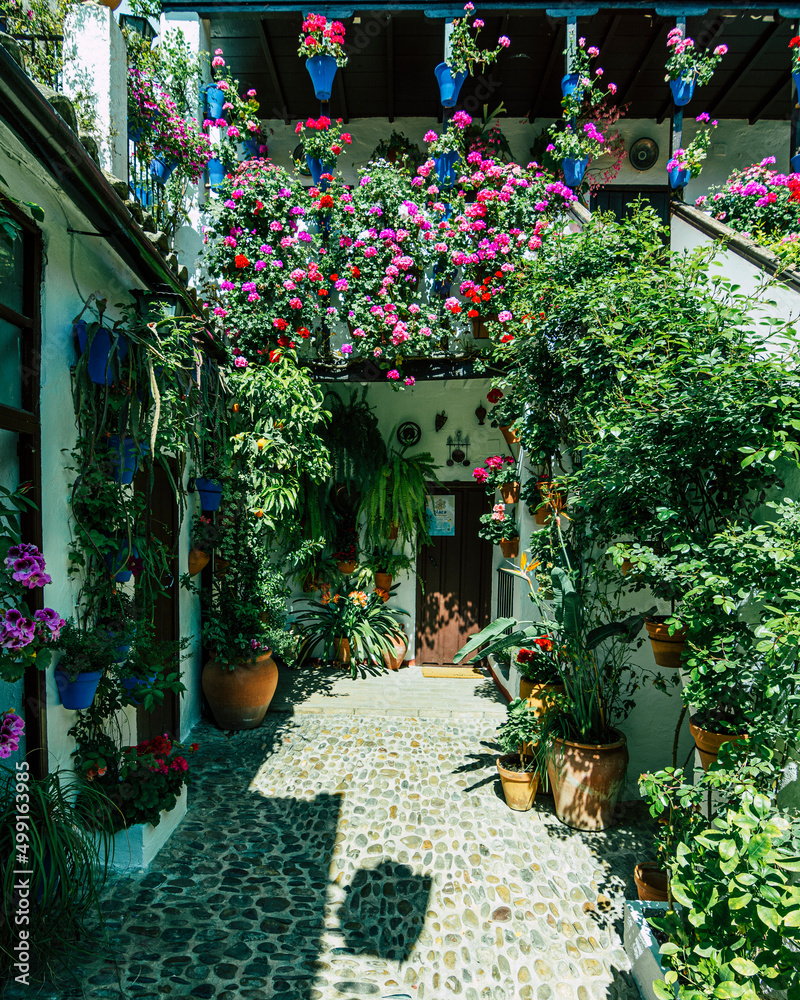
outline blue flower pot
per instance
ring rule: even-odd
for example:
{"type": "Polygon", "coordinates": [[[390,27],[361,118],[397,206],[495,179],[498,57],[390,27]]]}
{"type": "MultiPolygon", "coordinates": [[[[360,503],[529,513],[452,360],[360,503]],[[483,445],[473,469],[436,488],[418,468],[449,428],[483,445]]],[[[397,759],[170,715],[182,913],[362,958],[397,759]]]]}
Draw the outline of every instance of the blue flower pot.
{"type": "Polygon", "coordinates": [[[796,93],[796,95],[800,95],[800,72],[793,72],[792,77],[796,93]]]}
{"type": "Polygon", "coordinates": [[[140,701],[133,696],[132,692],[137,691],[141,686],[150,687],[157,676],[155,674],[143,679],[135,678],[123,678],[121,682],[121,686],[126,693],[130,696],[131,702],[135,705],[139,705],[140,701]]]}
{"type": "MultiPolygon", "coordinates": [[[[129,567],[128,549],[127,540],[119,545],[120,546],[116,553],[111,552],[105,554],[103,558],[109,573],[113,578],[115,582],[124,583],[128,582],[133,576],[132,570],[129,567]]],[[[138,558],[138,551],[136,547],[132,546],[130,552],[130,558],[138,558]]]]}
{"type": "Polygon", "coordinates": [[[112,435],[108,441],[108,459],[114,480],[119,483],[125,485],[131,484],[138,467],[140,458],[147,450],[147,445],[143,442],[138,446],[132,437],[126,437],[120,441],[119,435],[112,435]]]}
{"type": "MultiPolygon", "coordinates": [[[[96,331],[91,343],[88,361],[88,373],[92,382],[98,384],[112,385],[114,381],[113,374],[109,362],[112,346],[112,335],[107,329],[100,327],[96,331]]],[[[86,321],[80,320],[73,325],[77,334],[81,354],[85,353],[86,347],[89,340],[86,321]]],[[[128,342],[122,337],[117,337],[117,361],[123,361],[128,353],[128,342]]]]}
{"type": "Polygon", "coordinates": [[[251,158],[260,156],[260,147],[264,144],[261,139],[245,139],[242,144],[248,157],[251,158]]]}
{"type": "Polygon", "coordinates": [[[205,86],[201,91],[204,95],[209,118],[215,119],[224,118],[223,106],[225,102],[225,93],[217,87],[216,82],[205,86]]]}
{"type": "Polygon", "coordinates": [[[467,73],[462,71],[453,76],[447,64],[441,63],[436,66],[434,71],[437,82],[439,86],[441,103],[443,107],[449,108],[454,107],[458,100],[459,94],[462,86],[467,77],[467,73]]]}
{"type": "Polygon", "coordinates": [[[329,184],[327,180],[321,182],[321,175],[324,173],[332,173],[335,167],[329,164],[325,164],[319,159],[306,155],[305,159],[313,181],[316,186],[320,186],[322,190],[326,190],[329,184]]]}
{"type": "Polygon", "coordinates": [[[202,477],[197,477],[195,480],[195,487],[199,496],[201,507],[203,511],[215,511],[220,507],[222,487],[220,483],[216,481],[202,477]]]}
{"type": "Polygon", "coordinates": [[[572,95],[579,91],[576,98],[580,100],[582,94],[582,88],[579,88],[580,74],[576,73],[570,73],[563,76],[561,82],[562,96],[567,97],[572,95]]]}
{"type": "Polygon", "coordinates": [[[150,166],[150,173],[154,180],[162,185],[166,184],[169,178],[177,165],[177,160],[166,160],[155,156],[150,166]]]}
{"type": "Polygon", "coordinates": [[[589,161],[589,157],[579,158],[568,158],[563,160],[561,165],[565,180],[564,181],[565,185],[572,189],[579,187],[583,179],[589,161]]]}
{"type": "Polygon", "coordinates": [[[790,158],[790,166],[793,173],[800,172],[800,154],[796,154],[790,158]]]}
{"type": "Polygon", "coordinates": [[[328,55],[317,55],[306,59],[306,66],[314,87],[315,95],[319,101],[326,101],[330,100],[333,82],[337,69],[337,63],[335,57],[328,55]]]}
{"type": "Polygon", "coordinates": [[[137,143],[141,140],[143,132],[143,128],[134,128],[129,125],[127,131],[127,135],[129,140],[135,143],[137,143]]]}
{"type": "Polygon", "coordinates": [[[682,107],[688,104],[692,98],[694,93],[697,78],[693,75],[689,77],[683,76],[678,79],[669,81],[675,106],[682,107]]]}
{"type": "Polygon", "coordinates": [[[668,178],[671,189],[676,190],[685,187],[691,178],[691,172],[688,168],[682,169],[676,167],[668,171],[668,178]]]}
{"type": "Polygon", "coordinates": [[[440,185],[451,185],[455,183],[457,175],[456,166],[460,159],[459,153],[455,150],[434,158],[434,162],[437,175],[440,185]]]}
{"type": "Polygon", "coordinates": [[[55,678],[61,701],[63,707],[72,710],[84,710],[90,707],[94,698],[101,676],[101,671],[96,671],[80,673],[74,681],[70,679],[67,673],[57,668],[55,672],[55,678]]]}
{"type": "Polygon", "coordinates": [[[212,190],[218,189],[224,181],[226,172],[225,167],[219,159],[213,158],[208,161],[207,165],[209,180],[209,184],[212,190]]]}

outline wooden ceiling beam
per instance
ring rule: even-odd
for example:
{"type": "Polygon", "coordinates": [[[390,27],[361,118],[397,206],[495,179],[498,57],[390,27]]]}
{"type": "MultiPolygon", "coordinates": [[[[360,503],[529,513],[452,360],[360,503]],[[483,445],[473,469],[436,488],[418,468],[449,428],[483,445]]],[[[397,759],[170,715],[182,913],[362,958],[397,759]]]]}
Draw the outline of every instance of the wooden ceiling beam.
{"type": "Polygon", "coordinates": [[[278,75],[273,56],[269,37],[265,21],[259,18],[258,25],[258,37],[264,57],[271,82],[278,99],[279,107],[272,109],[271,118],[283,118],[285,124],[290,124],[291,116],[278,75]]]}
{"type": "Polygon", "coordinates": [[[789,77],[784,70],[779,70],[780,78],[776,83],[759,103],[748,119],[750,125],[754,124],[768,108],[771,103],[780,95],[782,91],[791,86],[791,82],[789,77]]]}
{"type": "Polygon", "coordinates": [[[762,54],[774,35],[781,27],[781,19],[776,17],[775,21],[765,29],[744,57],[730,73],[730,83],[723,87],[721,93],[711,105],[707,111],[713,118],[719,109],[742,82],[746,73],[762,54]]]}
{"type": "Polygon", "coordinates": [[[528,116],[531,122],[535,121],[537,116],[542,96],[551,77],[556,61],[563,57],[564,39],[566,27],[563,21],[559,26],[554,39],[549,58],[544,70],[528,116]]]}
{"type": "Polygon", "coordinates": [[[657,25],[651,32],[644,53],[638,62],[633,72],[629,78],[626,84],[617,97],[617,105],[621,106],[625,104],[641,73],[652,56],[657,42],[662,30],[662,25],[657,25]]]}

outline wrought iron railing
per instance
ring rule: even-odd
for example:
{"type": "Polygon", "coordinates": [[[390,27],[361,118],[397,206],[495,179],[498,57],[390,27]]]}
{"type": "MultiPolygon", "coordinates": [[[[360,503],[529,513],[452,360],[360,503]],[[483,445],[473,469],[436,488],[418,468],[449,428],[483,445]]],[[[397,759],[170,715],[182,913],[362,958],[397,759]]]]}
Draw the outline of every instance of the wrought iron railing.
{"type": "Polygon", "coordinates": [[[158,229],[163,229],[162,225],[168,217],[168,207],[165,186],[152,175],[150,169],[150,163],[143,162],[139,155],[138,146],[134,139],[128,138],[128,185],[132,195],[139,203],[154,219],[158,229]]]}
{"type": "Polygon", "coordinates": [[[24,54],[26,72],[35,80],[58,92],[63,91],[63,36],[54,34],[50,35],[24,34],[12,32],[12,36],[20,45],[24,54]]]}
{"type": "MultiPolygon", "coordinates": [[[[514,617],[514,592],[515,576],[499,568],[498,573],[497,604],[497,610],[496,617],[514,617]]],[[[508,628],[507,632],[512,631],[508,628]]]]}

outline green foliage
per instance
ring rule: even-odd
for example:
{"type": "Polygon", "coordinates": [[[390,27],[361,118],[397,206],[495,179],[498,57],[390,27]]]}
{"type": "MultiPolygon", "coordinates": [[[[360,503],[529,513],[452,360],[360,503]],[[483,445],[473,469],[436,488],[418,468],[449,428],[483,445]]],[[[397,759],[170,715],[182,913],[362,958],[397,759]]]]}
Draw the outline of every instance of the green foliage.
{"type": "Polygon", "coordinates": [[[112,643],[117,641],[105,630],[82,627],[72,619],[68,619],[62,628],[59,637],[53,642],[53,648],[63,652],[57,668],[63,671],[74,681],[80,673],[98,671],[102,674],[106,674],[112,665],[114,657],[112,643]]]}
{"type": "MultiPolygon", "coordinates": [[[[385,463],[375,471],[369,481],[364,485],[359,513],[365,519],[367,539],[380,546],[385,543],[392,528],[396,528],[399,541],[405,543],[414,542],[417,547],[431,543],[426,513],[426,503],[431,485],[439,484],[434,458],[427,451],[408,456],[407,448],[385,447],[385,463]]],[[[389,439],[395,439],[393,431],[389,439]]]]}
{"type": "Polygon", "coordinates": [[[414,568],[415,560],[401,551],[397,551],[392,543],[375,546],[367,567],[375,573],[384,573],[394,576],[402,572],[406,572],[414,568]]]}
{"type": "MultiPolygon", "coordinates": [[[[541,727],[534,710],[528,704],[526,699],[516,698],[508,704],[506,720],[498,727],[497,734],[503,755],[522,754],[523,743],[532,746],[537,743],[541,727]]],[[[536,760],[535,755],[530,755],[528,759],[523,759],[524,769],[529,770],[533,768],[536,760]]]]}

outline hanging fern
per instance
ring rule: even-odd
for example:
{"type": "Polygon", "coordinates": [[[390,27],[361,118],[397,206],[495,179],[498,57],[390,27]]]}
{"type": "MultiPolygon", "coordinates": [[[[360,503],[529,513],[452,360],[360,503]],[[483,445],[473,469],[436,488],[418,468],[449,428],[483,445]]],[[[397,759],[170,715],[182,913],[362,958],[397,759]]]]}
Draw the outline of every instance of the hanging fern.
{"type": "Polygon", "coordinates": [[[411,456],[405,455],[405,449],[390,448],[384,464],[363,492],[359,514],[365,518],[367,539],[377,545],[384,544],[392,528],[396,526],[399,539],[403,542],[416,542],[417,546],[431,543],[426,514],[426,503],[429,493],[429,484],[438,482],[435,463],[430,453],[422,452],[411,456]]]}

